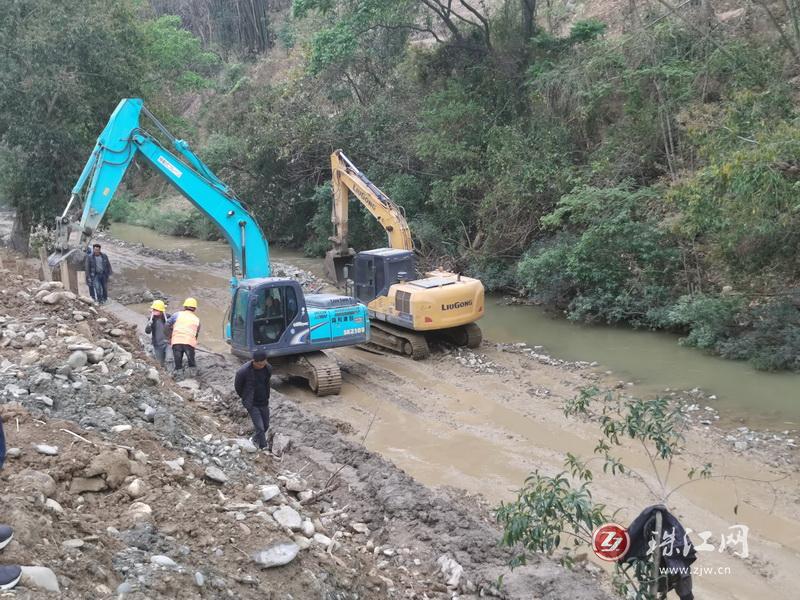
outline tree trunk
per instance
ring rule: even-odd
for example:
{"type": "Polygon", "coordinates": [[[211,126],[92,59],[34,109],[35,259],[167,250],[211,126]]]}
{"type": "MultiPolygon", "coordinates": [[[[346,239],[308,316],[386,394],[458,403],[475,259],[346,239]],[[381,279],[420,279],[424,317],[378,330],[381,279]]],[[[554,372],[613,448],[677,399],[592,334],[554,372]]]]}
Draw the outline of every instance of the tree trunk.
{"type": "Polygon", "coordinates": [[[533,36],[535,32],[536,0],[521,0],[522,16],[522,26],[525,39],[527,42],[533,36]]]}
{"type": "Polygon", "coordinates": [[[30,250],[29,246],[32,220],[32,216],[29,211],[23,208],[17,208],[12,227],[10,240],[11,248],[15,251],[27,256],[30,250]]]}

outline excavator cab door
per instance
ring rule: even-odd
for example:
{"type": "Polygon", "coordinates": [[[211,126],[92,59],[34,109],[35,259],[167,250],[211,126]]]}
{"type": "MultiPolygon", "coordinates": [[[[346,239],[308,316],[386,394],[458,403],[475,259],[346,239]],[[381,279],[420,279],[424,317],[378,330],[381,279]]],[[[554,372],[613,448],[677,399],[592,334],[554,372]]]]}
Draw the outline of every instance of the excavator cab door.
{"type": "Polygon", "coordinates": [[[235,294],[230,318],[232,351],[239,356],[248,357],[256,350],[264,350],[269,357],[297,353],[297,347],[309,343],[309,328],[307,308],[302,290],[296,281],[282,279],[253,280],[254,284],[241,285],[235,294]]]}

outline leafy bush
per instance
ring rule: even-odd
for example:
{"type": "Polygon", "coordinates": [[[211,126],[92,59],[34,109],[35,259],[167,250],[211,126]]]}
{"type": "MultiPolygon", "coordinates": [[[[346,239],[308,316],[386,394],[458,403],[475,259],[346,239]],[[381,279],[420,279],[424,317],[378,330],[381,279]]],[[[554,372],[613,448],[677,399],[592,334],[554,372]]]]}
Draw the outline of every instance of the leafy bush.
{"type": "Polygon", "coordinates": [[[592,19],[582,20],[575,22],[570,29],[569,39],[576,42],[586,42],[594,39],[604,34],[607,28],[606,23],[593,18],[592,19]]]}
{"type": "Polygon", "coordinates": [[[800,371],[800,294],[795,294],[794,298],[783,298],[749,309],[750,321],[749,326],[739,335],[723,341],[719,344],[719,351],[721,355],[728,358],[749,360],[756,368],[766,370],[789,370],[800,371]]]}
{"type": "Polygon", "coordinates": [[[742,298],[738,296],[711,296],[699,294],[692,296],[687,295],[679,298],[677,303],[668,309],[665,320],[664,325],[688,330],[688,335],[680,341],[687,345],[710,350],[717,350],[720,344],[733,335],[737,327],[736,319],[743,304],[742,298]]]}
{"type": "Polygon", "coordinates": [[[669,303],[675,274],[679,266],[679,255],[666,234],[650,215],[650,204],[658,199],[658,191],[651,188],[634,190],[625,185],[613,188],[582,187],[562,198],[554,211],[542,219],[543,226],[562,228],[570,233],[557,235],[551,244],[535,247],[519,262],[518,275],[524,286],[540,299],[567,308],[571,319],[612,323],[627,322],[643,326],[654,326],[650,316],[652,311],[669,303]]]}

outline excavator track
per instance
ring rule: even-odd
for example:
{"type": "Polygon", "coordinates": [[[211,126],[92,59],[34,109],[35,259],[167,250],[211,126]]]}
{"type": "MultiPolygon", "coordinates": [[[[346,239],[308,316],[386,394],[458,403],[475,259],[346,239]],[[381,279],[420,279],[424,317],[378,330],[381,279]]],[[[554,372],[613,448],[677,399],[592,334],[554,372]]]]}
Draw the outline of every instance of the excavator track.
{"type": "Polygon", "coordinates": [[[415,360],[421,360],[427,358],[430,354],[429,346],[424,335],[392,325],[374,318],[371,322],[370,343],[409,357],[415,360]]]}
{"type": "Polygon", "coordinates": [[[340,393],[342,381],[341,373],[338,363],[331,357],[321,351],[317,351],[292,357],[292,361],[285,366],[287,374],[306,379],[312,391],[318,396],[334,395],[340,393]]]}
{"type": "Polygon", "coordinates": [[[482,341],[482,332],[479,326],[475,323],[467,323],[469,324],[435,332],[446,340],[458,346],[468,347],[473,349],[479,347],[482,341]]]}

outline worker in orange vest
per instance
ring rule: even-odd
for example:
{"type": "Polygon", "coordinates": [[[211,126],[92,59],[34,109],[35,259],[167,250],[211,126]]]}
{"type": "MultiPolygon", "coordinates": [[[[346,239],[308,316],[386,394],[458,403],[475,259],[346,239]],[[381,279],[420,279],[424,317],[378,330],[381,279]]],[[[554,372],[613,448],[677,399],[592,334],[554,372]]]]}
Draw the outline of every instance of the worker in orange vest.
{"type": "Polygon", "coordinates": [[[196,368],[195,353],[200,327],[200,321],[195,313],[198,305],[195,298],[190,297],[184,301],[182,310],[175,313],[168,319],[167,324],[171,330],[171,342],[176,372],[183,369],[183,356],[186,355],[189,369],[196,368]]]}

